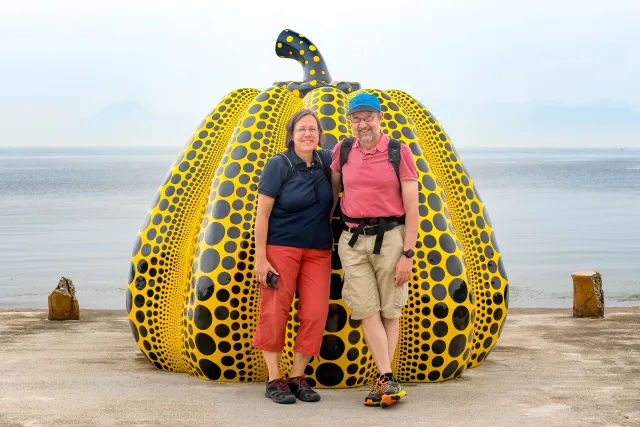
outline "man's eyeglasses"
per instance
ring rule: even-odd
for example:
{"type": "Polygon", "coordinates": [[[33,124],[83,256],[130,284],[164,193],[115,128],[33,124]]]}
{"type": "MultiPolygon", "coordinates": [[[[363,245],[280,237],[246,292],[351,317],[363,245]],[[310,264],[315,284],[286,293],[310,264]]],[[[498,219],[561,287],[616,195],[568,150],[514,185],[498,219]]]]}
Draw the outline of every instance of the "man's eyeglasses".
{"type": "Polygon", "coordinates": [[[372,122],[376,119],[377,115],[373,114],[375,115],[370,115],[363,117],[357,117],[351,116],[350,118],[351,122],[357,124],[361,122],[362,121],[364,121],[368,123],[372,122]]]}

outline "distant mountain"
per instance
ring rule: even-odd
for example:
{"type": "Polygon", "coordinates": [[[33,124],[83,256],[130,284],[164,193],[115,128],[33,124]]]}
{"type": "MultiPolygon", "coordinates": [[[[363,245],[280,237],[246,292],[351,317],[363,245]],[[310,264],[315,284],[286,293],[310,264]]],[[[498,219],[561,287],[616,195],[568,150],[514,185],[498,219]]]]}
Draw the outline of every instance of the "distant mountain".
{"type": "Polygon", "coordinates": [[[640,113],[640,105],[629,103],[623,101],[615,100],[604,99],[595,102],[591,105],[596,106],[605,107],[614,109],[629,110],[640,113]]]}
{"type": "Polygon", "coordinates": [[[575,105],[546,101],[535,101],[523,104],[490,104],[481,106],[465,105],[454,105],[446,103],[436,103],[431,111],[441,123],[454,142],[468,146],[570,146],[613,147],[640,146],[640,107],[616,101],[602,101],[586,105],[575,105]]]}
{"type": "MultiPolygon", "coordinates": [[[[456,146],[473,147],[495,146],[504,147],[640,147],[640,106],[613,100],[602,100],[586,105],[577,105],[539,100],[521,104],[494,103],[488,104],[455,103],[444,100],[429,100],[425,97],[424,103],[441,123],[456,146]]],[[[107,105],[92,115],[51,129],[32,129],[11,133],[16,135],[0,135],[1,139],[9,141],[21,141],[21,146],[63,146],[106,147],[159,146],[182,147],[190,138],[208,112],[203,110],[201,114],[159,114],[134,101],[124,101],[107,105]]]]}
{"type": "Polygon", "coordinates": [[[56,145],[95,147],[100,146],[180,146],[189,138],[203,118],[204,114],[199,118],[189,114],[178,114],[168,115],[157,113],[146,108],[136,101],[126,101],[107,105],[96,113],[84,118],[58,127],[49,134],[49,138],[54,140],[56,145]]]}
{"type": "Polygon", "coordinates": [[[123,101],[108,105],[96,113],[84,119],[83,122],[88,124],[92,123],[109,122],[113,123],[139,120],[148,118],[152,115],[138,102],[134,101],[123,101]]]}

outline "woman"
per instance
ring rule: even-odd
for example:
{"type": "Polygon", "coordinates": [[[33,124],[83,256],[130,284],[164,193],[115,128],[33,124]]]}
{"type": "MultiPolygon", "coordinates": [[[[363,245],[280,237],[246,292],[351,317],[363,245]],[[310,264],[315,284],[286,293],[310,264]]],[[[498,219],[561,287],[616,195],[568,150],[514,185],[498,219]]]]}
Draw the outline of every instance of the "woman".
{"type": "Polygon", "coordinates": [[[254,347],[262,349],[269,374],[265,395],[277,403],[295,403],[296,398],[308,402],[320,401],[320,395],[311,388],[304,377],[304,370],[312,356],[318,356],[328,312],[333,239],[330,218],[334,202],[330,180],[327,176],[332,154],[326,150],[317,150],[323,139],[323,132],[318,118],[314,112],[305,109],[294,114],[287,124],[287,150],[270,159],[265,166],[258,188],[258,203],[255,226],[256,264],[256,279],[260,286],[261,298],[258,324],[253,343],[254,347]],[[286,381],[281,378],[279,364],[290,307],[297,289],[300,302],[298,312],[300,324],[294,348],[294,362],[291,375],[286,381]],[[277,289],[266,282],[269,271],[277,276],[277,289]]]}

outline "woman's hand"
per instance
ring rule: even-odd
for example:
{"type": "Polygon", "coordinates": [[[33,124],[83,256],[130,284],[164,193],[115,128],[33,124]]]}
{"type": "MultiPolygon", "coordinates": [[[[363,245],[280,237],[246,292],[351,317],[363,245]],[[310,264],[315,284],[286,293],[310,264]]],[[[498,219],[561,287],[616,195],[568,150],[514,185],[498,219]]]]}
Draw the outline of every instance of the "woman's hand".
{"type": "Polygon", "coordinates": [[[278,276],[278,273],[271,265],[265,256],[264,258],[260,258],[256,260],[255,270],[255,274],[256,280],[258,284],[266,285],[266,277],[268,272],[271,271],[278,276]]]}
{"type": "Polygon", "coordinates": [[[256,283],[266,285],[266,274],[270,271],[277,273],[270,264],[267,259],[266,253],[269,217],[273,207],[275,199],[260,193],[258,196],[257,211],[255,223],[255,248],[256,252],[255,275],[256,283]]]}

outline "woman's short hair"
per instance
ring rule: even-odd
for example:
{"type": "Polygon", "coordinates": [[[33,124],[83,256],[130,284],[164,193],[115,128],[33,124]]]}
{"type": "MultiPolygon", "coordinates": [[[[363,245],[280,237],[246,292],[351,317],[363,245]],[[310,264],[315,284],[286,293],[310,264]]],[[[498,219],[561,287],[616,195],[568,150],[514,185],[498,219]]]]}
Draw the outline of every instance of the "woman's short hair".
{"type": "Polygon", "coordinates": [[[319,134],[319,143],[320,147],[324,147],[325,140],[323,130],[319,119],[316,113],[309,109],[303,109],[298,111],[291,117],[287,123],[286,128],[286,148],[293,148],[294,140],[293,142],[294,129],[296,125],[300,120],[306,116],[310,115],[314,117],[317,123],[318,130],[319,134]]]}

